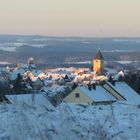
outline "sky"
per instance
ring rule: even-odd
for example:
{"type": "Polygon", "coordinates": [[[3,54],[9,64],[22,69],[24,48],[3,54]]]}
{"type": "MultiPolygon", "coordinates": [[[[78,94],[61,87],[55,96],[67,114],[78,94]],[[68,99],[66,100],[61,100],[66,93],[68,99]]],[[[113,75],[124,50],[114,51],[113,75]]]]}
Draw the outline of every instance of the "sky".
{"type": "Polygon", "coordinates": [[[0,0],[0,34],[23,34],[30,35],[34,34],[51,36],[78,36],[101,37],[140,37],[140,0],[0,0]]]}

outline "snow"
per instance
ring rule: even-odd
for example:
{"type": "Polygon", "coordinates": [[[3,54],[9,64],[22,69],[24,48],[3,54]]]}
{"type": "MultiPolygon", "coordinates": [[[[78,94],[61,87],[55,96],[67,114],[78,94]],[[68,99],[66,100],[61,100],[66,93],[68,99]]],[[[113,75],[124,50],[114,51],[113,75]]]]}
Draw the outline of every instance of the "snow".
{"type": "Polygon", "coordinates": [[[105,72],[109,75],[112,74],[110,75],[114,74],[117,74],[117,70],[112,68],[105,67],[105,70],[108,72],[105,72]]]}
{"type": "Polygon", "coordinates": [[[92,89],[93,90],[90,90],[87,88],[83,86],[82,86],[80,87],[79,87],[84,93],[85,94],[89,97],[94,101],[98,102],[105,101],[116,101],[115,97],[114,97],[109,93],[106,91],[100,86],[96,86],[96,90],[92,89]]]}
{"type": "Polygon", "coordinates": [[[31,81],[36,82],[38,79],[38,77],[32,76],[30,77],[31,81]]]}
{"type": "Polygon", "coordinates": [[[47,78],[47,74],[45,73],[41,73],[37,76],[41,79],[43,79],[47,78]]]}
{"type": "Polygon", "coordinates": [[[76,68],[72,67],[68,67],[70,68],[62,68],[50,69],[50,71],[54,73],[65,74],[70,74],[76,70],[76,68]]]}
{"type": "Polygon", "coordinates": [[[10,64],[12,64],[7,61],[0,61],[0,64],[5,65],[10,64]]]}
{"type": "Polygon", "coordinates": [[[43,45],[45,44],[30,44],[30,46],[39,48],[43,48],[47,46],[47,44],[43,45]]]}
{"type": "Polygon", "coordinates": [[[38,41],[46,41],[48,39],[46,38],[36,38],[31,40],[38,41]]]}
{"type": "Polygon", "coordinates": [[[10,79],[11,80],[15,80],[17,78],[17,74],[19,73],[15,72],[13,73],[9,73],[10,79]]]}
{"type": "Polygon", "coordinates": [[[64,87],[62,86],[57,85],[55,89],[56,94],[57,93],[64,92],[64,87]]]}
{"type": "Polygon", "coordinates": [[[81,62],[66,62],[69,64],[91,64],[91,61],[83,61],[81,62]]]}
{"type": "Polygon", "coordinates": [[[140,109],[137,107],[128,105],[124,105],[119,103],[115,103],[111,105],[86,106],[78,105],[66,104],[62,103],[59,107],[48,111],[45,107],[41,106],[29,106],[25,104],[14,106],[16,105],[0,105],[0,114],[1,112],[0,119],[0,139],[3,140],[73,140],[131,140],[139,140],[140,136],[139,129],[140,131],[140,109]]]}
{"type": "MultiPolygon", "coordinates": [[[[34,76],[38,76],[41,72],[41,70],[32,70],[32,73],[34,76]]],[[[33,65],[32,65],[33,67],[35,66],[33,65]]]]}
{"type": "Polygon", "coordinates": [[[55,80],[52,80],[44,79],[44,82],[45,86],[51,86],[51,85],[55,84],[55,80]]]}
{"type": "Polygon", "coordinates": [[[16,79],[18,74],[24,75],[23,74],[26,72],[24,71],[26,70],[22,69],[18,68],[20,69],[14,69],[14,71],[13,72],[9,72],[9,76],[10,80],[15,80],[16,79]]]}
{"type": "MultiPolygon", "coordinates": [[[[88,106],[80,104],[67,104],[63,103],[55,108],[49,101],[47,97],[51,97],[55,96],[58,92],[64,92],[65,86],[60,86],[56,84],[53,86],[53,83],[55,83],[55,80],[50,80],[47,77],[44,79],[45,85],[50,85],[47,87],[43,87],[39,94],[5,95],[13,104],[0,104],[0,140],[73,140],[126,140],[139,140],[140,136],[139,129],[140,131],[140,98],[138,94],[126,84],[123,82],[116,82],[115,86],[110,85],[115,89],[123,96],[128,100],[124,101],[117,101],[112,95],[107,92],[100,86],[96,86],[96,90],[91,91],[83,87],[79,87],[84,91],[84,93],[95,101],[115,101],[117,102],[107,105],[93,105],[95,106],[88,105],[88,106]],[[54,87],[52,91],[51,87],[54,87]]],[[[40,72],[35,71],[29,75],[36,81],[38,75],[40,74],[41,77],[46,76],[40,72]]],[[[54,79],[61,78],[62,75],[66,73],[64,69],[59,73],[52,73],[54,79]]],[[[13,72],[11,77],[14,79],[16,78],[18,72],[23,72],[18,70],[13,72]]],[[[85,77],[77,76],[77,78],[82,79],[85,77]]]]}
{"type": "Polygon", "coordinates": [[[140,95],[137,94],[139,93],[137,93],[129,86],[124,82],[117,82],[116,81],[115,86],[111,85],[112,84],[108,82],[108,84],[109,84],[116,90],[125,98],[127,103],[136,105],[139,104],[140,104],[140,95]]]}
{"type": "Polygon", "coordinates": [[[52,90],[51,89],[49,86],[47,88],[46,86],[44,87],[39,91],[44,92],[46,93],[52,90]]]}
{"type": "Polygon", "coordinates": [[[117,61],[118,63],[123,64],[130,64],[134,61],[117,61]]]}
{"type": "Polygon", "coordinates": [[[121,70],[118,74],[114,75],[114,79],[117,81],[118,81],[120,77],[124,77],[124,72],[121,70]]]}
{"type": "Polygon", "coordinates": [[[45,95],[46,94],[21,94],[19,95],[6,95],[6,97],[9,101],[10,100],[11,103],[16,105],[21,104],[25,104],[30,106],[35,105],[45,106],[49,109],[52,109],[53,107],[54,106],[50,104],[52,103],[50,103],[45,95]]]}

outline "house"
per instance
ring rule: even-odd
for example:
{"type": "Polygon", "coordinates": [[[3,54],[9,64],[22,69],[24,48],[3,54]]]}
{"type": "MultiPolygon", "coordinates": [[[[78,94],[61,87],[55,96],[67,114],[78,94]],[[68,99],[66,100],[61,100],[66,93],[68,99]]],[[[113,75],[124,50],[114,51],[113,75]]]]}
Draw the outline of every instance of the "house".
{"type": "Polygon", "coordinates": [[[17,67],[19,67],[25,71],[29,70],[28,69],[28,65],[26,64],[20,63],[22,64],[17,64],[17,67]]]}
{"type": "Polygon", "coordinates": [[[94,76],[91,74],[82,74],[80,75],[76,75],[73,81],[76,82],[82,83],[84,81],[88,81],[94,76]]]}
{"type": "Polygon", "coordinates": [[[47,78],[47,76],[48,76],[46,72],[42,73],[41,72],[38,76],[41,80],[47,78]]]}
{"type": "Polygon", "coordinates": [[[118,90],[116,90],[112,84],[108,84],[110,83],[106,81],[103,81],[100,83],[103,88],[107,91],[118,100],[122,101],[126,100],[121,94],[118,90]]]}
{"type": "Polygon", "coordinates": [[[42,88],[44,86],[44,82],[38,77],[33,77],[35,76],[31,77],[30,78],[32,82],[32,87],[33,85],[34,89],[38,90],[42,88]]]}
{"type": "Polygon", "coordinates": [[[121,97],[122,95],[125,99],[125,103],[126,102],[130,104],[140,104],[140,95],[136,92],[128,85],[124,82],[123,81],[119,82],[115,82],[115,83],[114,87],[110,82],[106,82],[111,86],[117,91],[121,94],[121,97]]]}
{"type": "Polygon", "coordinates": [[[96,87],[95,91],[94,89],[89,89],[88,87],[84,86],[79,86],[73,90],[69,95],[64,98],[64,102],[69,103],[85,104],[103,103],[108,103],[116,101],[117,99],[105,90],[100,86],[96,86],[96,87]]]}
{"type": "Polygon", "coordinates": [[[5,95],[5,96],[10,102],[11,103],[17,105],[23,105],[21,104],[30,105],[28,106],[32,105],[37,106],[39,105],[44,107],[48,109],[52,108],[50,109],[54,108],[53,106],[49,101],[47,97],[43,94],[19,94],[17,95],[5,95]]]}
{"type": "Polygon", "coordinates": [[[102,74],[104,69],[104,58],[101,52],[100,53],[100,49],[99,49],[95,57],[94,56],[93,65],[93,70],[95,73],[102,74]]]}

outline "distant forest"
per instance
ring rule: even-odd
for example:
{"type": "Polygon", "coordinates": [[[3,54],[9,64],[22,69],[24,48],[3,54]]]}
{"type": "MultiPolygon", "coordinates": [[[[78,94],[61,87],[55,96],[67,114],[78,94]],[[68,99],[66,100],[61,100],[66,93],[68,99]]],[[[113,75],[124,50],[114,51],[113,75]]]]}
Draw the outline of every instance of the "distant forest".
{"type": "Polygon", "coordinates": [[[11,35],[0,35],[0,61],[6,61],[14,64],[17,63],[21,62],[22,63],[26,63],[28,58],[33,56],[37,64],[51,64],[49,65],[65,64],[75,62],[79,62],[92,61],[98,49],[99,48],[100,48],[103,54],[106,61],[140,61],[140,56],[139,58],[140,50],[140,38],[96,38],[64,37],[53,37],[39,36],[37,35],[33,36],[11,35]],[[9,51],[5,49],[7,48],[15,48],[15,50],[13,51],[9,51]]]}

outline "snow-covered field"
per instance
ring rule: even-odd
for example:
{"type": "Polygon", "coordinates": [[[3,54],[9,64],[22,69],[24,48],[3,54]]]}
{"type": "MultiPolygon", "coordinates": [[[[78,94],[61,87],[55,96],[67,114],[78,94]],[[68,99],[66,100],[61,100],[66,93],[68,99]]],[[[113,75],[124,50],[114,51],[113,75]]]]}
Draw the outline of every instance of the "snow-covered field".
{"type": "Polygon", "coordinates": [[[115,103],[111,105],[103,105],[89,106],[69,104],[62,103],[61,105],[56,108],[50,106],[46,106],[34,105],[21,104],[15,105],[0,105],[0,140],[140,140],[140,135],[139,131],[140,129],[140,107],[137,105],[130,105],[119,103],[115,103]]]}

